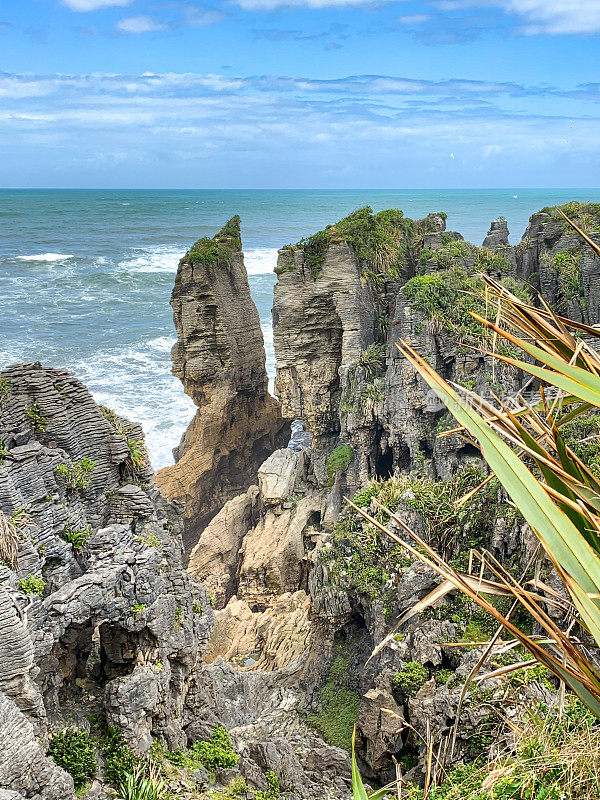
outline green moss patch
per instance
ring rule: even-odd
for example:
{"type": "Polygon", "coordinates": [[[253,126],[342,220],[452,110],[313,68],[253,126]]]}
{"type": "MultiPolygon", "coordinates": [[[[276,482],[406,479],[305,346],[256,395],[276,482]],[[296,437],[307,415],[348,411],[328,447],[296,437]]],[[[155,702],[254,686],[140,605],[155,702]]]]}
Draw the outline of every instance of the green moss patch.
{"type": "Polygon", "coordinates": [[[349,670],[350,658],[342,645],[337,645],[336,654],[329,670],[326,682],[319,692],[319,700],[320,708],[318,712],[309,716],[307,721],[317,729],[328,744],[351,751],[353,727],[356,722],[360,700],[359,694],[351,685],[349,670]]]}
{"type": "Polygon", "coordinates": [[[333,486],[337,472],[345,472],[353,461],[355,456],[353,448],[348,444],[337,446],[329,457],[326,466],[327,486],[333,486]]]}

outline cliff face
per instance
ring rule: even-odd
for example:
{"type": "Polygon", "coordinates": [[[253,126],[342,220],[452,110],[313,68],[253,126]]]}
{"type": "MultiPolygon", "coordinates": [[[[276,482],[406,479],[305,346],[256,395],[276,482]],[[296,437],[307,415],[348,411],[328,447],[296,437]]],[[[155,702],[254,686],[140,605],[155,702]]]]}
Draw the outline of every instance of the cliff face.
{"type": "Polygon", "coordinates": [[[97,714],[122,729],[126,740],[138,751],[147,751],[155,734],[176,748],[186,742],[180,716],[192,670],[207,639],[213,615],[203,589],[182,572],[181,519],[151,482],[141,428],[96,405],[85,388],[68,373],[25,363],[0,373],[0,509],[2,560],[0,568],[0,697],[1,713],[0,785],[28,798],[68,799],[74,796],[72,779],[46,756],[49,729],[74,723],[86,726],[83,714],[97,714]]]}
{"type": "MultiPolygon", "coordinates": [[[[600,320],[600,260],[578,235],[552,207],[532,215],[522,240],[515,249],[518,273],[538,289],[544,298],[564,315],[575,320],[596,325],[600,320]]],[[[570,203],[563,207],[568,216],[596,241],[600,240],[600,204],[588,204],[570,203]]]]}
{"type": "MultiPolygon", "coordinates": [[[[373,496],[396,509],[409,523],[467,569],[469,547],[488,547],[504,564],[523,570],[534,549],[532,534],[497,485],[482,492],[458,515],[453,502],[480,483],[487,472],[475,445],[455,435],[439,437],[453,422],[394,346],[401,337],[414,347],[446,378],[481,394],[515,395],[525,382],[521,375],[476,351],[487,340],[467,312],[482,310],[474,296],[481,286],[476,273],[486,271],[526,298],[531,296],[526,280],[534,272],[544,273],[552,231],[532,227],[517,249],[509,245],[506,221],[494,220],[482,248],[466,243],[459,233],[447,231],[443,213],[412,222],[395,211],[374,214],[366,208],[279,253],[273,312],[278,391],[283,415],[309,432],[303,448],[276,451],[259,469],[257,485],[227,503],[204,530],[192,552],[188,570],[212,592],[218,610],[206,658],[215,665],[226,659],[244,686],[269,680],[289,686],[289,709],[305,712],[330,744],[348,745],[352,721],[358,719],[360,755],[365,773],[382,781],[393,777],[391,755],[409,760],[418,776],[425,755],[420,738],[429,730],[438,744],[448,735],[465,680],[483,650],[447,649],[442,643],[463,638],[488,639],[494,624],[478,615],[477,609],[452,597],[406,620],[399,634],[371,661],[370,653],[408,609],[438,585],[438,577],[385,541],[344,508],[343,494],[369,507],[373,496]]],[[[498,736],[490,710],[473,691],[463,705],[453,758],[471,760],[481,754],[480,729],[498,736]]],[[[552,703],[554,695],[547,685],[509,689],[517,706],[527,699],[552,703]]],[[[490,699],[506,695],[507,682],[496,678],[480,685],[490,699]]],[[[559,229],[554,256],[574,246],[564,228],[559,229]]],[[[582,279],[582,290],[591,306],[594,288],[582,279]]]]}
{"type": "Polygon", "coordinates": [[[281,417],[278,404],[269,394],[263,338],[257,311],[251,298],[241,248],[239,218],[235,217],[212,239],[201,239],[180,262],[171,301],[178,340],[173,349],[173,373],[181,379],[185,390],[199,408],[175,453],[177,462],[157,473],[156,481],[170,498],[184,502],[185,542],[191,546],[207,523],[228,499],[245,490],[255,478],[257,470],[264,459],[286,439],[288,430],[281,417]]]}
{"type": "Polygon", "coordinates": [[[492,261],[506,275],[513,273],[505,224],[495,222],[487,243],[499,253],[467,244],[458,233],[446,231],[445,215],[436,213],[414,222],[393,211],[374,214],[365,208],[294,247],[280,250],[273,312],[277,375],[276,385],[285,418],[300,419],[313,436],[312,463],[321,484],[345,482],[353,492],[372,477],[386,478],[396,470],[409,471],[424,462],[432,478],[450,476],[466,451],[457,439],[438,440],[435,431],[444,413],[437,400],[429,395],[395,346],[401,337],[419,350],[444,377],[486,392],[493,372],[506,395],[517,389],[517,379],[507,371],[498,376],[490,361],[459,346],[461,339],[475,343],[465,319],[464,293],[475,289],[474,273],[492,261]],[[343,454],[338,448],[345,447],[350,462],[335,470],[343,454]]]}
{"type": "MultiPolygon", "coordinates": [[[[0,662],[0,786],[17,792],[9,800],[67,800],[74,797],[72,780],[46,756],[49,731],[97,715],[120,727],[133,747],[144,752],[155,737],[171,750],[211,736],[216,724],[225,725],[240,757],[235,769],[217,773],[221,784],[243,777],[253,789],[267,789],[265,772],[274,770],[287,794],[313,800],[349,800],[349,749],[353,722],[358,722],[358,752],[364,774],[383,782],[394,776],[392,755],[417,779],[424,771],[426,734],[441,746],[450,732],[466,679],[496,626],[473,606],[450,594],[419,614],[404,615],[440,583],[436,575],[375,532],[343,504],[344,494],[375,513],[381,500],[466,570],[470,548],[488,548],[507,568],[522,571],[531,559],[537,541],[496,483],[490,483],[458,511],[454,502],[479,485],[487,472],[474,445],[455,435],[439,437],[453,422],[396,350],[395,342],[402,337],[447,378],[479,393],[514,394],[523,384],[522,375],[499,368],[472,348],[487,342],[467,312],[477,307],[478,271],[488,271],[516,292],[528,293],[524,279],[547,287],[551,301],[594,324],[599,323],[597,262],[581,250],[552,209],[533,216],[521,245],[510,247],[505,220],[495,220],[481,249],[446,229],[443,213],[412,222],[396,210],[374,214],[366,208],[279,254],[274,307],[274,328],[281,410],[268,394],[262,338],[243,263],[237,218],[213,239],[200,240],[180,263],[172,301],[178,337],[172,367],[199,408],[177,452],[178,463],[158,476],[171,496],[184,500],[190,560],[187,575],[182,569],[180,505],[168,502],[153,484],[139,427],[96,405],[85,388],[69,374],[28,363],[0,372],[0,648],[5,657],[0,662]],[[279,447],[288,430],[281,417],[308,431],[289,447],[279,447]],[[372,659],[372,651],[402,618],[398,631],[372,659]]],[[[473,761],[500,735],[492,712],[495,701],[518,709],[525,702],[555,702],[552,684],[494,677],[470,688],[462,705],[453,760],[473,761]]],[[[578,219],[597,237],[600,216],[577,205],[578,219]]],[[[177,785],[187,799],[199,797],[187,784],[177,785]]],[[[549,565],[544,583],[559,588],[549,565]]],[[[499,666],[492,655],[483,670],[499,666]]]]}

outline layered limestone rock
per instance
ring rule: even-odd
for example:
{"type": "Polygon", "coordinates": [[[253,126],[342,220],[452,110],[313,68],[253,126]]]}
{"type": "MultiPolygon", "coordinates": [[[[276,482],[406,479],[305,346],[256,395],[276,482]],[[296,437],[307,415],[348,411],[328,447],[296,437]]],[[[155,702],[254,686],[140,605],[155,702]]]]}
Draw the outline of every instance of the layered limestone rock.
{"type": "Polygon", "coordinates": [[[181,519],[152,483],[140,428],[97,406],[85,388],[70,373],[25,363],[0,372],[0,507],[3,525],[0,576],[0,648],[3,654],[0,670],[0,738],[0,785],[20,793],[24,798],[74,798],[72,779],[45,756],[49,731],[83,720],[83,713],[101,714],[109,725],[118,725],[134,750],[147,751],[154,735],[176,748],[187,742],[180,718],[191,673],[210,630],[213,615],[204,590],[182,571],[181,519]]]}
{"type": "MultiPolygon", "coordinates": [[[[562,314],[572,319],[594,325],[600,323],[600,259],[568,224],[555,208],[548,208],[531,216],[528,226],[520,243],[515,249],[518,274],[538,289],[544,298],[562,314]]],[[[566,214],[596,242],[600,241],[600,204],[584,203],[570,203],[562,207],[566,214]]]]}
{"type": "Polygon", "coordinates": [[[178,340],[173,349],[173,373],[181,379],[186,392],[199,407],[176,452],[176,464],[159,471],[156,480],[168,497],[185,503],[185,540],[187,545],[193,545],[204,527],[226,501],[248,488],[256,479],[256,472],[263,460],[288,438],[289,428],[282,420],[277,402],[268,392],[264,345],[258,313],[251,298],[241,247],[239,218],[234,216],[213,239],[200,239],[189,251],[179,264],[171,302],[178,340]]]}
{"type": "Polygon", "coordinates": [[[496,241],[487,243],[501,250],[497,255],[464,242],[460,234],[446,231],[445,214],[432,214],[417,223],[391,211],[374,215],[367,207],[295,246],[281,249],[278,262],[273,314],[278,389],[284,417],[300,420],[313,437],[312,462],[318,481],[347,487],[352,493],[372,477],[386,477],[397,471],[408,471],[425,461],[433,476],[448,477],[464,455],[472,455],[456,437],[441,441],[436,438],[436,429],[445,409],[427,390],[395,346],[401,338],[417,349],[444,377],[486,393],[493,381],[508,395],[519,388],[519,377],[504,369],[501,375],[490,359],[459,347],[460,307],[453,318],[453,301],[446,300],[445,317],[424,307],[432,292],[452,292],[459,298],[473,289],[471,274],[484,267],[510,274],[511,261],[503,255],[505,223],[498,222],[496,241]],[[405,285],[415,289],[411,296],[404,292],[405,285]],[[439,275],[440,287],[434,284],[439,275]]]}

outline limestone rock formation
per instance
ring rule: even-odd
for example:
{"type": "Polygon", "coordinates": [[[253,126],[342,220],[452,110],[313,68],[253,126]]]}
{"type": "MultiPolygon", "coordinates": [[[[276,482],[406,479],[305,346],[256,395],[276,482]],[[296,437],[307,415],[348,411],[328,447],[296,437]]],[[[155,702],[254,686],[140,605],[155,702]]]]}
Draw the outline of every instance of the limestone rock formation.
{"type": "Polygon", "coordinates": [[[105,715],[108,724],[121,726],[126,739],[139,753],[149,748],[153,734],[177,748],[186,742],[180,718],[189,679],[213,620],[205,591],[182,571],[181,517],[151,482],[140,428],[97,406],[85,388],[70,374],[35,364],[16,365],[0,373],[0,507],[3,525],[0,577],[0,649],[3,654],[0,670],[0,785],[19,792],[25,798],[65,799],[74,796],[72,779],[45,756],[49,732],[81,719],[84,712],[105,715]]]}
{"type": "MultiPolygon", "coordinates": [[[[549,303],[567,317],[590,324],[598,324],[600,320],[600,259],[567,224],[554,208],[549,208],[533,215],[520,243],[515,249],[518,274],[535,286],[549,303]]],[[[600,204],[582,203],[568,203],[562,210],[596,241],[600,241],[600,204]]]]}
{"type": "Polygon", "coordinates": [[[176,464],[160,471],[155,479],[170,498],[184,502],[185,546],[192,546],[205,526],[226,501],[248,488],[256,479],[256,472],[263,460],[288,438],[289,429],[282,420],[277,401],[269,395],[263,338],[257,311],[250,294],[241,245],[239,217],[233,217],[213,239],[200,239],[179,263],[171,302],[178,340],[173,349],[173,373],[181,379],[185,390],[199,407],[176,452],[176,464]]]}

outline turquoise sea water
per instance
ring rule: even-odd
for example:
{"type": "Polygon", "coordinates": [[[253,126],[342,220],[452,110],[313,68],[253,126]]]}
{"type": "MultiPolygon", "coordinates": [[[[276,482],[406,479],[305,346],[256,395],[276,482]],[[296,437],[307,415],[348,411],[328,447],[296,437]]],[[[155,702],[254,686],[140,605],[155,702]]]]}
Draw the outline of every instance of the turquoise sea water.
{"type": "Polygon", "coordinates": [[[170,348],[175,338],[169,300],[178,260],[192,243],[203,235],[212,235],[236,212],[242,217],[242,233],[250,284],[264,330],[270,375],[274,370],[271,327],[272,288],[278,247],[296,241],[368,203],[375,211],[396,206],[415,219],[431,211],[447,211],[449,229],[460,231],[468,239],[480,245],[491,220],[502,214],[507,218],[513,243],[519,241],[531,214],[542,207],[574,199],[600,201],[600,190],[513,190],[378,191],[222,191],[0,190],[0,368],[19,361],[39,360],[47,365],[70,369],[87,384],[97,400],[143,423],[155,468],[171,462],[171,448],[176,444],[193,413],[193,405],[170,372],[170,348]]]}

